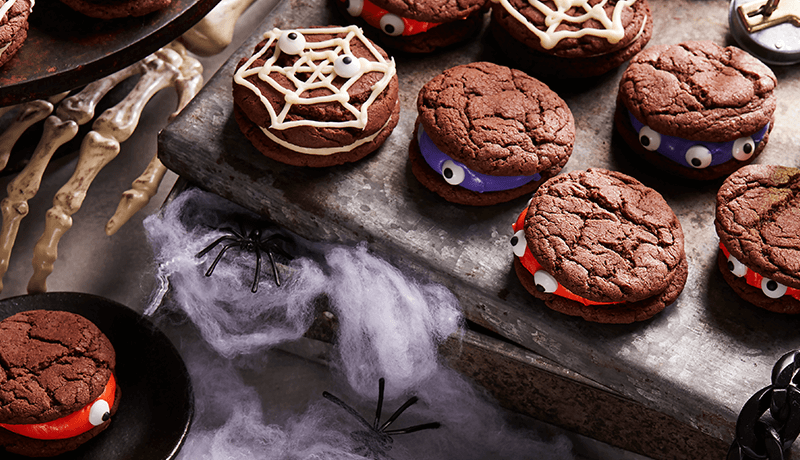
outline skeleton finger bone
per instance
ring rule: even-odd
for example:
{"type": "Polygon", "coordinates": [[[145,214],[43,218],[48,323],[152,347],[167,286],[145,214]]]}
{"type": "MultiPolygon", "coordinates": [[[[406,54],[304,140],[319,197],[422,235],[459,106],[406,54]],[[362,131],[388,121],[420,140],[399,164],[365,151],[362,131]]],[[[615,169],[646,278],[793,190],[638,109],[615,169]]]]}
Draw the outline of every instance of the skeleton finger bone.
{"type": "Polygon", "coordinates": [[[54,105],[63,99],[69,92],[65,92],[54,96],[46,100],[36,100],[21,104],[0,109],[0,117],[9,110],[17,108],[19,109],[14,120],[0,136],[0,170],[5,168],[10,157],[12,149],[24,132],[33,125],[44,119],[53,112],[54,105]]]}
{"type": "MultiPolygon", "coordinates": [[[[107,235],[113,235],[135,214],[149,203],[150,199],[156,194],[167,169],[161,162],[156,154],[143,173],[132,184],[132,188],[124,192],[116,211],[106,224],[105,230],[107,235]]],[[[169,116],[170,121],[175,118],[199,91],[203,83],[202,73],[203,69],[199,61],[187,55],[186,48],[176,42],[168,46],[180,55],[182,59],[180,67],[180,77],[175,80],[175,88],[178,94],[178,108],[169,116]]]]}
{"type": "Polygon", "coordinates": [[[28,283],[28,293],[46,292],[46,278],[53,272],[53,265],[57,257],[57,246],[62,236],[72,226],[72,215],[80,209],[88,189],[95,177],[119,152],[119,143],[128,139],[137,126],[142,111],[147,103],[158,91],[172,85],[180,75],[179,67],[182,63],[181,55],[173,50],[165,48],[139,62],[144,71],[133,90],[117,105],[107,110],[96,119],[81,146],[78,163],[72,176],[68,181],[57,193],[53,201],[53,207],[46,213],[45,230],[34,248],[33,263],[34,272],[28,283]]]}
{"type": "Polygon", "coordinates": [[[44,171],[56,149],[74,137],[78,130],[78,124],[71,120],[63,121],[55,116],[49,116],[45,122],[42,138],[37,146],[29,163],[7,186],[7,196],[0,204],[3,220],[0,236],[0,290],[2,290],[2,279],[8,268],[11,253],[17,234],[20,222],[28,213],[28,201],[35,196],[38,191],[44,171]]]}
{"type": "Polygon", "coordinates": [[[89,84],[82,90],[78,93],[65,99],[56,110],[56,115],[63,119],[70,119],[75,121],[80,125],[84,125],[93,119],[97,105],[104,96],[112,89],[120,83],[134,75],[141,73],[144,69],[138,62],[121,70],[89,84]]]}
{"type": "Polygon", "coordinates": [[[120,149],[119,142],[112,137],[107,137],[97,131],[90,131],[84,139],[81,145],[78,163],[72,176],[64,186],[57,192],[53,201],[53,206],[46,214],[44,232],[34,247],[33,263],[34,273],[29,281],[28,288],[28,293],[46,292],[46,279],[53,270],[53,265],[57,257],[57,247],[62,235],[72,227],[72,215],[80,209],[89,186],[100,170],[118,154],[120,149]]]}
{"type": "Polygon", "coordinates": [[[254,0],[221,0],[203,19],[181,37],[181,41],[194,53],[201,56],[211,56],[219,53],[231,43],[236,22],[243,12],[252,4],[254,0]]]}
{"type": "Polygon", "coordinates": [[[47,101],[41,100],[35,100],[22,105],[15,120],[0,137],[0,170],[5,169],[11,154],[12,148],[23,134],[29,127],[42,120],[51,114],[53,110],[53,104],[47,101]]]}

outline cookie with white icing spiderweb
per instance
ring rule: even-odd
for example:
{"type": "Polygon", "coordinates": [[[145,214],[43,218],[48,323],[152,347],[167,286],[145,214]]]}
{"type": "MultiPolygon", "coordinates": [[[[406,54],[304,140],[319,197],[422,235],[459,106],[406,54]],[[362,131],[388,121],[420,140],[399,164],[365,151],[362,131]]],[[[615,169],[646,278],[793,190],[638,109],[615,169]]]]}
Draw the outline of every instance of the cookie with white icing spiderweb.
{"type": "Polygon", "coordinates": [[[538,77],[581,78],[601,75],[617,67],[643,49],[651,37],[653,24],[647,0],[492,0],[492,14],[491,33],[517,66],[538,77]]]}
{"type": "Polygon", "coordinates": [[[298,166],[324,167],[355,161],[376,150],[392,132],[399,118],[398,82],[394,60],[368,39],[357,26],[342,27],[324,27],[286,30],[274,29],[266,32],[263,39],[255,48],[253,55],[240,61],[233,78],[234,114],[242,132],[261,153],[277,161],[298,166]]]}

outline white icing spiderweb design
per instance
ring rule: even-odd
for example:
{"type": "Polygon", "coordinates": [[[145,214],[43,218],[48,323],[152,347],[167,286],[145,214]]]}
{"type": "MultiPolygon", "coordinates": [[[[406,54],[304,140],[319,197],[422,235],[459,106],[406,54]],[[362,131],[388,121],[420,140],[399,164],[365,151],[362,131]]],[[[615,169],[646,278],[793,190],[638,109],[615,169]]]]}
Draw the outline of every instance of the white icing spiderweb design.
{"type": "Polygon", "coordinates": [[[295,29],[304,36],[317,35],[347,35],[316,42],[307,41],[295,62],[290,66],[282,67],[275,64],[281,54],[277,42],[284,31],[276,28],[265,33],[266,44],[245,63],[234,75],[235,82],[248,88],[260,97],[271,118],[271,129],[281,130],[297,126],[306,126],[344,128],[351,127],[363,129],[367,126],[369,107],[387,86],[396,72],[394,60],[386,60],[363,34],[362,30],[355,26],[312,29],[295,29]],[[343,121],[295,120],[285,120],[293,105],[311,105],[338,101],[355,119],[343,121]],[[359,40],[368,48],[374,60],[359,58],[360,69],[339,88],[333,82],[337,75],[334,70],[334,63],[339,56],[352,55],[350,46],[353,39],[359,40]],[[384,75],[372,88],[370,96],[359,108],[350,103],[348,89],[360,78],[368,72],[380,72],[384,75]],[[284,96],[284,103],[278,114],[270,102],[256,86],[245,79],[256,74],[262,80],[284,96]],[[276,43],[275,52],[266,61],[263,66],[253,66],[253,63],[264,55],[273,43],[276,43]],[[320,88],[328,89],[331,94],[315,97],[304,97],[303,93],[320,88]],[[282,75],[294,85],[294,90],[287,88],[274,79],[272,75],[282,75]]]}
{"type": "Polygon", "coordinates": [[[529,4],[545,16],[544,24],[547,29],[543,31],[533,24],[519,11],[512,6],[508,0],[491,0],[496,3],[500,3],[512,16],[522,23],[539,38],[543,48],[551,49],[561,40],[565,38],[577,38],[587,35],[591,35],[604,38],[610,43],[618,43],[624,36],[625,32],[622,23],[622,13],[624,9],[634,4],[637,0],[621,0],[616,3],[611,18],[606,13],[604,9],[609,0],[603,0],[592,6],[589,0],[549,0],[557,7],[553,9],[538,0],[528,0],[529,4]],[[582,24],[592,19],[601,23],[603,28],[597,28],[585,27],[578,30],[557,30],[563,23],[582,24]],[[574,15],[567,13],[574,8],[584,11],[580,14],[574,15]]]}

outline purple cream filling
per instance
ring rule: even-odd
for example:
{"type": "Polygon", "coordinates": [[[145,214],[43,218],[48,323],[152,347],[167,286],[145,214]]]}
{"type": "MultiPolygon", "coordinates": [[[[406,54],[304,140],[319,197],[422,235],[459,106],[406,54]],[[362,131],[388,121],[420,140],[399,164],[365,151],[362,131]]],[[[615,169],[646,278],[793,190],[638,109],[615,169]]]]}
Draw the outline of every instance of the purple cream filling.
{"type": "MultiPolygon", "coordinates": [[[[695,141],[666,135],[659,133],[661,138],[660,145],[655,151],[675,162],[687,167],[694,168],[698,168],[687,161],[686,155],[688,150],[692,147],[700,145],[708,149],[712,156],[711,162],[705,167],[718,165],[733,159],[733,150],[736,140],[725,142],[717,142],[695,141]]],[[[762,129],[750,137],[756,146],[760,143],[766,134],[769,128],[769,122],[762,129]]],[[[635,131],[639,134],[645,125],[638,120],[628,111],[630,121],[635,131]]]]}
{"type": "Polygon", "coordinates": [[[418,125],[418,142],[422,156],[428,165],[444,177],[447,182],[453,184],[452,179],[448,174],[453,174],[453,166],[462,170],[465,178],[457,185],[466,189],[479,193],[508,190],[516,188],[533,181],[542,179],[539,173],[528,176],[495,176],[479,173],[471,170],[461,163],[448,156],[436,147],[421,125],[418,125]],[[446,161],[450,164],[445,165],[446,161]]]}

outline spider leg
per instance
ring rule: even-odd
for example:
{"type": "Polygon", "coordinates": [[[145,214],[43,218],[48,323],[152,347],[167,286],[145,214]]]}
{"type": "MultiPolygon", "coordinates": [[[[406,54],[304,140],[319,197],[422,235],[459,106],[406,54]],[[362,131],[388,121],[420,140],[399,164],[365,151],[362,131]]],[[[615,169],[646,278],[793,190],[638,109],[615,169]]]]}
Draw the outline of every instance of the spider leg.
{"type": "Polygon", "coordinates": [[[224,246],[223,247],[204,276],[210,277],[213,272],[217,264],[220,260],[225,252],[231,247],[236,246],[241,246],[241,243],[237,242],[233,242],[224,246]]]}
{"type": "MultiPolygon", "coordinates": [[[[287,237],[283,235],[276,233],[263,240],[258,243],[262,248],[267,247],[268,243],[270,243],[276,240],[280,240],[288,244],[294,244],[294,241],[287,237]]],[[[288,259],[294,258],[279,246],[275,245],[270,246],[280,255],[288,259]]]]}
{"type": "Polygon", "coordinates": [[[382,408],[384,397],[385,384],[385,380],[382,376],[379,380],[379,392],[375,419],[373,427],[375,430],[382,431],[377,427],[379,427],[382,408]]]}
{"type": "Polygon", "coordinates": [[[233,233],[242,239],[247,239],[249,235],[247,233],[245,230],[244,225],[242,221],[239,221],[238,224],[239,228],[239,232],[233,229],[231,229],[232,233],[233,233]]]}
{"type": "Polygon", "coordinates": [[[273,252],[270,250],[268,250],[267,253],[269,257],[272,266],[274,278],[276,283],[276,286],[280,287],[281,283],[278,270],[274,259],[273,252]]]}
{"type": "Polygon", "coordinates": [[[441,424],[438,422],[430,422],[432,423],[421,424],[406,428],[394,430],[388,430],[383,432],[390,436],[398,434],[406,434],[427,429],[436,429],[441,427],[441,424]]]}
{"type": "Polygon", "coordinates": [[[392,415],[378,430],[382,432],[392,423],[409,407],[417,402],[419,400],[415,395],[408,400],[399,408],[392,415]]]}
{"type": "Polygon", "coordinates": [[[252,293],[256,293],[258,289],[258,284],[260,275],[261,261],[261,255],[259,247],[256,245],[254,248],[256,255],[256,263],[255,274],[251,290],[252,293]]]}
{"type": "Polygon", "coordinates": [[[372,429],[372,426],[354,409],[343,401],[337,397],[331,394],[326,391],[323,391],[323,397],[333,402],[342,408],[355,417],[361,423],[367,428],[372,429]]]}
{"type": "Polygon", "coordinates": [[[209,252],[221,242],[227,239],[234,240],[236,240],[230,236],[226,235],[224,235],[219,238],[212,243],[204,249],[198,253],[197,252],[196,258],[200,258],[209,252]]]}

